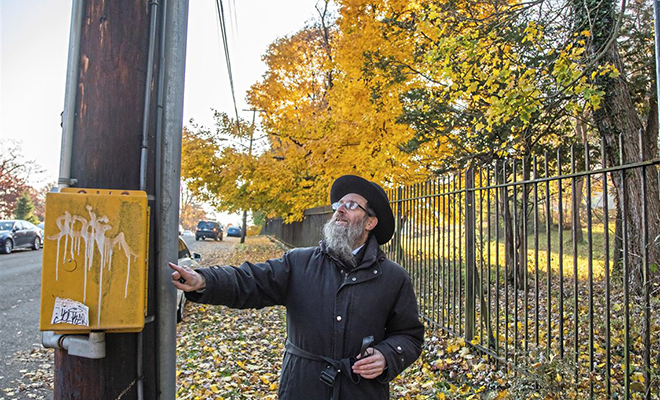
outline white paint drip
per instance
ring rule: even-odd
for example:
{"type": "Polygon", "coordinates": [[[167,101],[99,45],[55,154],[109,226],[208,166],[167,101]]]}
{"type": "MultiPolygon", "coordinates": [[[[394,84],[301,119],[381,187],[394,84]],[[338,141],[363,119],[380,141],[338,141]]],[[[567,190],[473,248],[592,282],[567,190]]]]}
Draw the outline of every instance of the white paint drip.
{"type": "Polygon", "coordinates": [[[106,236],[107,231],[113,229],[107,216],[98,217],[92,210],[91,206],[87,205],[86,208],[89,214],[89,220],[80,216],[73,216],[67,211],[61,216],[56,219],[56,224],[59,229],[58,233],[47,238],[57,241],[56,276],[56,282],[59,278],[59,271],[60,255],[62,255],[62,263],[66,262],[67,251],[73,261],[75,254],[80,255],[81,244],[84,244],[84,271],[83,304],[86,300],[88,271],[92,268],[96,251],[98,251],[100,258],[98,305],[99,309],[97,323],[100,327],[101,306],[103,282],[103,269],[107,268],[110,272],[115,245],[121,250],[127,259],[127,268],[124,298],[127,298],[130,273],[131,258],[137,258],[137,254],[130,249],[123,232],[118,233],[115,237],[111,238],[106,236]],[[64,248],[61,254],[60,251],[60,242],[64,237],[64,248]],[[79,230],[74,229],[79,225],[79,230]]]}

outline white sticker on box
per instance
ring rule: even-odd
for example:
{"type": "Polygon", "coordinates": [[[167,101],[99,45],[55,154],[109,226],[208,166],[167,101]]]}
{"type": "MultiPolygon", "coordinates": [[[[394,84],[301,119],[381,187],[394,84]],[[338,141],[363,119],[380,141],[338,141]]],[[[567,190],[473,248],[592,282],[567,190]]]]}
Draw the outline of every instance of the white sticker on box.
{"type": "Polygon", "coordinates": [[[89,308],[82,303],[71,299],[56,297],[51,323],[52,324],[66,323],[74,325],[89,326],[89,308]]]}

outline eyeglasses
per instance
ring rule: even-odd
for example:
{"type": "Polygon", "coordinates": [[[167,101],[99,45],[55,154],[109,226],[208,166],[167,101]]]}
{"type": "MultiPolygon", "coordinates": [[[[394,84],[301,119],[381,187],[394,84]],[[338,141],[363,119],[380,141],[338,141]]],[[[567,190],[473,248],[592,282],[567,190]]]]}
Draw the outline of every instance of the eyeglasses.
{"type": "Polygon", "coordinates": [[[361,206],[358,202],[350,200],[344,202],[340,200],[336,202],[331,205],[333,211],[337,211],[342,205],[348,210],[355,210],[358,208],[364,210],[367,215],[372,216],[372,215],[368,210],[361,206]]]}

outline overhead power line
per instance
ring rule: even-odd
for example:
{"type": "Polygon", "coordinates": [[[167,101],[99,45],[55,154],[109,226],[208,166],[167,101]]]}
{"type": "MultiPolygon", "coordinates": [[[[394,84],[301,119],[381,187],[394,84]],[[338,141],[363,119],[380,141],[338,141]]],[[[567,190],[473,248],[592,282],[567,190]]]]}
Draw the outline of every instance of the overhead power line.
{"type": "Polygon", "coordinates": [[[224,13],[224,9],[223,5],[222,0],[216,0],[216,8],[218,16],[218,20],[220,25],[220,30],[228,73],[230,86],[235,114],[236,118],[237,130],[240,137],[240,122],[238,113],[236,100],[233,79],[230,56],[229,52],[228,43],[226,24],[224,13]]]}

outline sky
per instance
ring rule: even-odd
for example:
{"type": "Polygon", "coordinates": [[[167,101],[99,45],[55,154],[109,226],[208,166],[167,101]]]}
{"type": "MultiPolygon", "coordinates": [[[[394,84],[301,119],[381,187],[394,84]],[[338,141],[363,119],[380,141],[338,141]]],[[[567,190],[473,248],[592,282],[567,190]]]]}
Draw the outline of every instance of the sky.
{"type": "MultiPolygon", "coordinates": [[[[31,183],[37,188],[58,180],[61,139],[60,114],[63,110],[72,0],[0,0],[0,49],[1,100],[0,113],[0,151],[6,151],[8,140],[18,140],[26,160],[34,160],[45,172],[31,176],[31,183]]],[[[252,113],[244,110],[249,108],[245,100],[247,89],[262,77],[266,67],[261,59],[269,44],[278,38],[295,33],[317,15],[315,9],[316,0],[224,0],[235,93],[240,117],[251,121],[252,113]]],[[[190,0],[184,105],[184,125],[189,125],[190,119],[206,127],[213,127],[212,108],[234,115],[227,70],[221,43],[214,0],[190,0]]]]}

